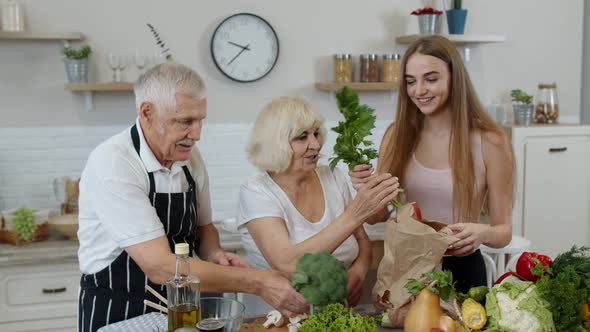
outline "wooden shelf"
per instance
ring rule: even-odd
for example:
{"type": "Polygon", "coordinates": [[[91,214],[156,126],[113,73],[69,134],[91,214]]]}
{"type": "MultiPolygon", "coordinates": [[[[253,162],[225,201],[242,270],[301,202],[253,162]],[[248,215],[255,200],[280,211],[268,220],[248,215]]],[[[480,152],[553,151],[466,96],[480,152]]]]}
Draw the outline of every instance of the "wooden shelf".
{"type": "Polygon", "coordinates": [[[108,82],[106,83],[75,83],[65,84],[65,90],[71,91],[82,92],[92,92],[127,91],[133,91],[133,83],[123,82],[108,82]]]}
{"type": "MultiPolygon", "coordinates": [[[[468,44],[491,43],[497,43],[506,41],[506,37],[502,36],[494,35],[476,35],[472,34],[468,35],[463,34],[461,35],[441,34],[439,35],[447,38],[456,44],[461,45],[468,44]]],[[[408,35],[400,36],[396,37],[395,42],[399,44],[407,44],[411,43],[420,38],[425,37],[430,35],[413,34],[415,35],[408,35]]]]}
{"type": "Polygon", "coordinates": [[[317,89],[325,91],[335,91],[339,90],[345,86],[348,86],[349,89],[356,91],[388,91],[397,90],[397,84],[395,83],[378,82],[370,83],[355,82],[345,83],[316,83],[315,86],[317,89]]]}
{"type": "Polygon", "coordinates": [[[0,40],[37,40],[58,41],[62,41],[83,40],[85,36],[81,33],[77,32],[26,32],[4,31],[0,31],[0,40]]]}
{"type": "Polygon", "coordinates": [[[85,108],[90,112],[93,108],[93,94],[96,92],[133,92],[133,83],[125,82],[107,82],[105,83],[73,83],[65,84],[64,89],[68,91],[76,92],[80,92],[84,93],[85,97],[85,108]]]}

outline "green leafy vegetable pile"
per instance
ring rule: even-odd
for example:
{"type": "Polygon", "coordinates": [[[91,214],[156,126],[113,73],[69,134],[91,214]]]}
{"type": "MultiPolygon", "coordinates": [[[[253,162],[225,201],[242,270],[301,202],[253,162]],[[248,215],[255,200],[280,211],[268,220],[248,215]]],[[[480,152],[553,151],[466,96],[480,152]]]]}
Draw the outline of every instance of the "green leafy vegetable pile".
{"type": "Polygon", "coordinates": [[[584,304],[590,302],[590,247],[578,247],[574,245],[570,250],[557,256],[551,266],[547,273],[543,275],[536,285],[541,296],[550,303],[550,308],[557,331],[580,331],[584,328],[590,330],[590,320],[582,321],[581,310],[584,304]]]}
{"type": "MultiPolygon", "coordinates": [[[[429,282],[434,282],[433,284],[429,289],[432,293],[439,295],[443,301],[448,301],[457,298],[459,295],[455,288],[455,283],[453,280],[452,272],[448,270],[441,271],[436,269],[423,275],[429,282]]],[[[410,278],[404,286],[411,295],[418,296],[421,290],[429,286],[424,282],[413,278],[410,278]]]]}
{"type": "Polygon", "coordinates": [[[329,304],[326,309],[320,313],[312,315],[308,319],[303,322],[299,331],[304,332],[377,332],[377,326],[374,318],[372,317],[358,315],[352,313],[351,309],[346,309],[343,305],[338,303],[339,304],[329,304]]]}
{"type": "MultiPolygon", "coordinates": [[[[330,158],[329,166],[333,170],[341,160],[351,169],[360,164],[370,164],[371,160],[377,158],[378,154],[376,150],[372,148],[373,142],[365,138],[371,135],[371,131],[375,128],[375,123],[376,117],[372,108],[366,105],[360,105],[358,94],[345,86],[336,95],[337,103],[339,111],[343,114],[345,121],[340,121],[336,127],[330,129],[338,134],[334,148],[334,157],[330,158]]],[[[397,200],[393,200],[392,203],[397,209],[403,206],[397,200]]]]}
{"type": "Polygon", "coordinates": [[[299,258],[296,265],[296,270],[291,276],[292,285],[296,291],[302,294],[309,304],[323,306],[334,303],[341,303],[345,301],[347,294],[347,271],[343,263],[328,253],[324,252],[315,254],[306,253],[299,258]]]}
{"type": "Polygon", "coordinates": [[[33,210],[27,208],[23,206],[15,211],[12,224],[12,229],[16,234],[18,238],[23,241],[27,241],[31,239],[37,227],[36,223],[34,221],[34,215],[33,210]]]}

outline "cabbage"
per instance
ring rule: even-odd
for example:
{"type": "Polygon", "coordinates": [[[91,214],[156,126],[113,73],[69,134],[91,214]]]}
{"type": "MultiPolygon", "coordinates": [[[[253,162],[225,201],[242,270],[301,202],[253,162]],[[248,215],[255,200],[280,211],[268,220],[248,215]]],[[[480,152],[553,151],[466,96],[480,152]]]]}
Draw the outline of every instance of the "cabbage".
{"type": "Polygon", "coordinates": [[[495,332],[551,332],[556,331],[551,312],[549,308],[549,303],[541,298],[534,283],[527,281],[523,281],[513,276],[509,276],[499,284],[492,287],[486,298],[486,311],[489,318],[486,331],[495,332]]]}

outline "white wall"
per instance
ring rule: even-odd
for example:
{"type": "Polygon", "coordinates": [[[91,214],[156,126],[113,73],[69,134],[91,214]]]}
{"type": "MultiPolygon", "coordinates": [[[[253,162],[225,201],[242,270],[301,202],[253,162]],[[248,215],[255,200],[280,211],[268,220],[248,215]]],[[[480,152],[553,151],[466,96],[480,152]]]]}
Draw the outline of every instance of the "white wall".
{"type": "MultiPolygon", "coordinates": [[[[92,57],[92,80],[108,81],[111,74],[105,60],[106,52],[119,52],[131,55],[136,50],[153,52],[157,50],[154,40],[144,23],[152,23],[172,50],[177,61],[191,66],[203,75],[208,85],[211,122],[251,122],[261,107],[272,98],[282,95],[300,95],[307,98],[331,119],[339,119],[334,100],[328,93],[316,90],[313,82],[331,80],[332,53],[348,52],[354,55],[369,52],[381,53],[402,52],[404,47],[396,47],[393,41],[396,35],[416,33],[418,20],[408,14],[424,2],[419,0],[316,1],[226,0],[206,1],[182,0],[160,1],[128,0],[124,1],[108,0],[97,1],[83,0],[23,0],[26,6],[29,31],[81,31],[95,51],[92,57]],[[280,56],[278,64],[270,75],[256,83],[242,84],[228,80],[217,71],[210,57],[209,44],[213,30],[224,17],[243,11],[259,14],[273,25],[280,38],[280,56]]],[[[486,104],[496,97],[507,103],[509,89],[520,88],[534,93],[538,81],[555,81],[558,85],[562,117],[578,119],[580,115],[581,92],[583,0],[471,0],[464,2],[469,11],[466,33],[497,34],[507,36],[508,42],[474,47],[469,66],[482,100],[486,104]]],[[[134,119],[133,99],[130,93],[105,93],[95,96],[94,112],[85,112],[83,96],[64,91],[65,72],[59,54],[60,46],[57,42],[0,41],[0,127],[71,126],[127,125],[134,119]]],[[[395,103],[387,93],[362,93],[362,101],[375,107],[381,120],[392,119],[395,103]]],[[[127,72],[129,78],[136,78],[136,69],[127,72]]]]}
{"type": "Polygon", "coordinates": [[[585,3],[584,10],[584,15],[587,19],[586,18],[584,22],[583,47],[583,73],[582,96],[582,123],[590,123],[590,5],[585,3]]]}

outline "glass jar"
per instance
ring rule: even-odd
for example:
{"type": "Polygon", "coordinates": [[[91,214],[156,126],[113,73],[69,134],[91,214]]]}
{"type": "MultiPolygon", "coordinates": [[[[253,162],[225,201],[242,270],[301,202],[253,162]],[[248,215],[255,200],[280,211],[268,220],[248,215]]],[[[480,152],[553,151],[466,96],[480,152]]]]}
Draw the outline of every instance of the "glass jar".
{"type": "Polygon", "coordinates": [[[535,123],[544,123],[553,124],[557,123],[557,119],[559,115],[559,110],[557,94],[557,90],[556,83],[539,83],[535,98],[535,123]]]}
{"type": "Polygon", "coordinates": [[[360,82],[378,82],[378,71],[377,54],[361,54],[360,61],[360,82]]]}
{"type": "Polygon", "coordinates": [[[383,82],[398,83],[399,78],[398,73],[401,55],[399,54],[383,54],[382,70],[381,81],[383,82]]]}
{"type": "Polygon", "coordinates": [[[352,58],[350,54],[334,54],[334,82],[341,83],[345,83],[352,82],[353,67],[352,58]]]}

